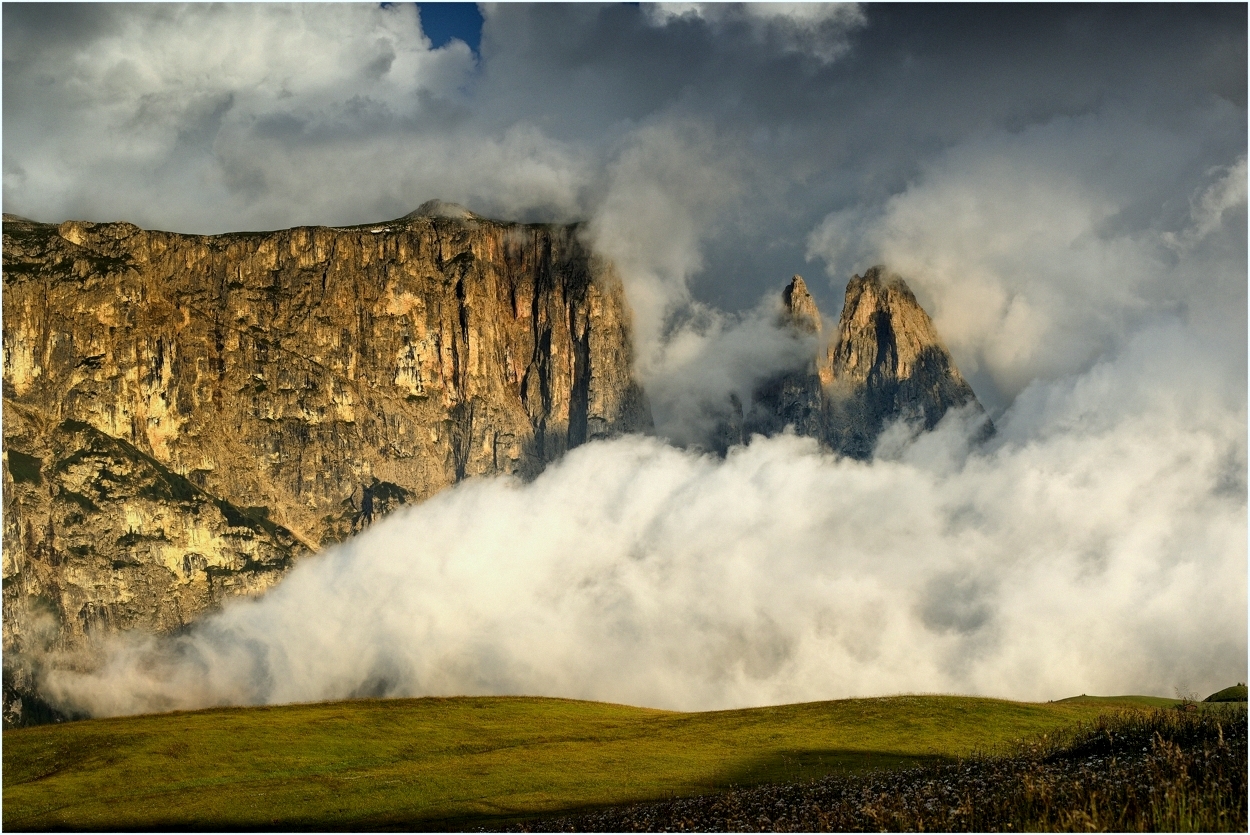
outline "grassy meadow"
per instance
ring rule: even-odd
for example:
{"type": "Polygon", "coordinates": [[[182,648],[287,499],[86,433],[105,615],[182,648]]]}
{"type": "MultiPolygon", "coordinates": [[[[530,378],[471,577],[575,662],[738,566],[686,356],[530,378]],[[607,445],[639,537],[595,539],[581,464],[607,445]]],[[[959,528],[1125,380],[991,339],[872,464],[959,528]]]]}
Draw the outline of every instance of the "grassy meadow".
{"type": "Polygon", "coordinates": [[[1192,709],[1119,710],[992,755],[977,755],[956,762],[824,777],[816,780],[730,789],[715,794],[612,807],[586,813],[529,820],[509,828],[522,831],[587,832],[726,831],[1073,832],[1247,832],[1247,716],[1244,702],[1192,709]]]}
{"type": "Polygon", "coordinates": [[[1148,708],[1176,702],[1145,697],[1078,697],[1050,703],[1023,703],[983,698],[929,695],[847,700],[705,713],[682,713],[562,699],[515,697],[430,698],[223,709],[84,721],[3,732],[3,827],[7,830],[72,829],[315,829],[458,828],[495,825],[526,816],[709,793],[728,787],[785,782],[941,763],[1009,747],[1121,708],[1148,708]]]}

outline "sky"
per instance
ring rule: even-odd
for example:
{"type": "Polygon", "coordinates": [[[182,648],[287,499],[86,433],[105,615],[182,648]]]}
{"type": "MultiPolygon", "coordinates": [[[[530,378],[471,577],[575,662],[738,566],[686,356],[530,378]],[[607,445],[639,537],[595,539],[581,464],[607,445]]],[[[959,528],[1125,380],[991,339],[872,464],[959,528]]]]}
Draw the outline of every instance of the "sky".
{"type": "Polygon", "coordinates": [[[463,42],[475,53],[479,52],[483,17],[476,3],[456,2],[417,3],[421,29],[434,49],[446,46],[454,38],[463,42]]]}
{"type": "MultiPolygon", "coordinates": [[[[847,278],[879,258],[911,271],[913,287],[992,414],[999,414],[1044,363],[1050,373],[1087,365],[1139,309],[1122,306],[1110,321],[1086,322],[1085,281],[1057,288],[1065,300],[1034,298],[1039,281],[988,253],[967,251],[986,233],[1003,248],[1021,243],[1087,260],[1106,257],[1150,234],[1179,233],[1191,201],[1246,155],[1246,11],[1238,5],[657,5],[483,4],[479,43],[468,14],[411,5],[14,5],[4,4],[3,199],[5,210],[40,220],[127,220],[145,227],[200,233],[369,222],[396,217],[437,196],[495,218],[592,221],[603,249],[632,264],[635,315],[648,343],[690,312],[688,299],[739,314],[802,273],[826,316],[836,318],[847,278]],[[1021,350],[1004,331],[1024,327],[1066,345],[1045,358],[1021,350]],[[969,221],[956,230],[937,229],[937,213],[969,221]],[[941,237],[918,264],[908,262],[933,234],[941,237]],[[963,189],[990,188],[971,205],[963,189]]],[[[1165,287],[1153,287],[1149,307],[1179,303],[1165,287]]],[[[1072,275],[1070,267],[1053,258],[1046,268],[1072,275]]]]}
{"type": "Polygon", "coordinates": [[[3,210],[40,220],[127,220],[146,227],[203,233],[396,218],[435,196],[500,219],[583,222],[588,243],[618,263],[634,315],[637,372],[650,394],[660,439],[629,438],[580,450],[531,485],[467,484],[302,567],[263,603],[232,608],[182,647],[126,643],[96,680],[66,678],[66,698],[110,710],[358,692],[543,692],[694,708],[919,689],[1049,698],[1104,688],[1160,693],[1246,680],[1246,8],[1242,5],[481,4],[481,31],[427,5],[5,5],[3,9],[3,210]],[[775,325],[777,295],[793,273],[803,275],[831,327],[850,275],[882,262],[907,280],[1000,430],[988,446],[969,445],[957,416],[929,437],[888,431],[870,464],[836,460],[796,437],[759,439],[722,460],[699,455],[703,415],[795,360],[775,325]],[[277,626],[323,608],[333,579],[358,578],[341,605],[357,607],[386,587],[391,601],[363,631],[328,634],[312,660],[277,626]],[[240,646],[263,647],[170,695],[138,674],[145,652],[239,659],[240,646]],[[498,521],[469,546],[443,534],[487,508],[498,521]],[[396,651],[420,611],[423,648],[396,651]],[[613,509],[641,483],[666,502],[639,493],[633,515],[613,509]],[[592,560],[577,543],[613,530],[592,560]],[[436,572],[452,553],[477,573],[436,572]],[[423,581],[395,585],[396,560],[423,581]],[[274,668],[301,687],[274,689],[274,668]],[[581,512],[545,515],[581,498],[581,512]],[[570,589],[554,610],[550,588],[570,589]],[[447,542],[436,556],[419,542],[447,542]]]}

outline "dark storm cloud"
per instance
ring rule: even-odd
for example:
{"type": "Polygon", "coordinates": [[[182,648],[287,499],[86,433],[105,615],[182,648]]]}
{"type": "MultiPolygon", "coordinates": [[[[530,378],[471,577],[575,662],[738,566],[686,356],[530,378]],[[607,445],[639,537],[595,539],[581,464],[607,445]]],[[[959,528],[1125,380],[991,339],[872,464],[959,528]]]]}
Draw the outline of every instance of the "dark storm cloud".
{"type": "MultiPolygon", "coordinates": [[[[528,118],[550,135],[571,141],[618,134],[641,122],[673,116],[701,118],[741,145],[756,170],[742,208],[722,220],[722,233],[710,242],[699,292],[724,306],[743,307],[788,274],[803,265],[804,233],[823,213],[890,197],[918,175],[925,160],[964,139],[997,130],[1013,132],[1060,117],[1096,112],[1112,104],[1129,107],[1143,125],[1178,128],[1200,119],[1218,96],[1245,113],[1245,8],[957,6],[867,6],[865,24],[843,27],[850,49],[830,63],[802,53],[762,47],[741,24],[724,26],[695,17],[678,18],[656,27],[641,10],[628,7],[529,7],[505,5],[492,9],[484,35],[491,60],[484,64],[479,96],[505,119],[528,118]]],[[[1192,161],[1194,170],[1231,160],[1244,142],[1244,131],[1234,126],[1208,137],[1203,158],[1192,161]]],[[[837,303],[836,293],[824,292],[825,307],[837,303]]]]}
{"type": "MultiPolygon", "coordinates": [[[[1245,7],[1236,6],[875,5],[796,22],[780,12],[764,23],[751,14],[619,5],[505,4],[486,8],[479,70],[468,54],[442,79],[408,69],[388,95],[379,82],[392,73],[397,38],[408,38],[409,48],[432,55],[415,20],[396,21],[387,39],[358,38],[372,54],[317,55],[356,83],[335,85],[301,114],[284,109],[280,91],[256,98],[233,125],[218,125],[190,160],[170,140],[154,143],[132,167],[86,153],[81,162],[52,132],[105,132],[119,144],[148,120],[137,100],[196,96],[184,77],[219,71],[210,61],[164,61],[158,68],[167,83],[136,87],[133,119],[101,123],[91,117],[103,99],[124,95],[103,68],[118,76],[152,50],[144,37],[178,38],[178,28],[137,25],[136,18],[178,18],[167,8],[5,4],[5,164],[25,176],[5,179],[5,196],[12,209],[52,218],[125,211],[138,222],[146,194],[159,193],[159,220],[197,231],[220,231],[240,222],[270,226],[359,218],[405,199],[415,205],[442,188],[445,199],[476,199],[479,210],[556,217],[588,216],[605,186],[599,173],[632,129],[667,119],[698,119],[749,160],[737,199],[709,220],[704,269],[693,281],[698,294],[719,305],[742,309],[804,264],[806,234],[828,212],[887,199],[919,174],[924,161],[966,138],[1092,112],[1120,102],[1146,125],[1190,124],[1218,97],[1245,114],[1245,7]],[[456,141],[508,147],[508,130],[528,132],[567,181],[536,202],[498,198],[486,184],[420,170],[422,158],[444,161],[456,141]],[[294,215],[310,196],[290,177],[270,176],[264,195],[181,196],[193,209],[173,204],[177,184],[151,177],[150,157],[167,155],[179,169],[200,167],[209,178],[253,157],[253,168],[280,168],[309,155],[360,185],[339,196],[342,207],[315,200],[321,218],[294,215]],[[374,170],[384,149],[400,153],[401,189],[374,170]],[[352,128],[375,137],[372,150],[344,151],[335,138],[352,128]],[[315,115],[323,122],[316,133],[272,130],[315,115]],[[109,40],[117,50],[90,49],[109,40]],[[30,157],[47,157],[48,172],[30,157]]],[[[214,94],[245,93],[273,73],[299,74],[309,57],[278,48],[266,66],[218,80],[214,94]]],[[[1193,170],[1233,161],[1245,131],[1208,132],[1203,158],[1191,161],[1193,170]]],[[[365,9],[336,21],[348,31],[376,29],[378,17],[403,18],[402,13],[365,9]]],[[[203,134],[202,108],[187,108],[183,134],[203,134]]],[[[836,287],[815,289],[826,309],[838,303],[836,287]]],[[[240,29],[258,23],[241,10],[213,16],[234,18],[240,29]]],[[[516,173],[485,168],[486,176],[503,181],[516,173]]],[[[512,162],[531,147],[493,155],[512,162]]]]}
{"type": "Polygon", "coordinates": [[[3,9],[4,37],[4,61],[7,69],[11,66],[18,67],[32,55],[54,49],[72,49],[114,29],[118,7],[114,4],[76,3],[7,3],[3,9]]]}
{"type": "MultiPolygon", "coordinates": [[[[660,362],[660,339],[680,322],[708,321],[693,299],[723,310],[751,311],[795,272],[804,272],[823,310],[833,316],[849,272],[884,258],[921,271],[911,279],[984,398],[1000,412],[1031,378],[1077,371],[1120,340],[1132,324],[1093,305],[1067,355],[1042,347],[1075,299],[1106,270],[1064,288],[1055,256],[1077,240],[1134,248],[1152,287],[1166,286],[1179,261],[1160,235],[1184,236],[1196,196],[1245,157],[1246,9],[1236,6],[697,4],[503,4],[484,7],[479,57],[457,39],[433,49],[413,6],[54,6],[9,4],[5,6],[4,193],[6,209],[38,218],[128,219],[145,225],[195,231],[368,221],[402,213],[435,195],[492,215],[538,220],[591,219],[597,244],[624,265],[642,335],[644,377],[660,362]],[[952,230],[938,223],[1010,223],[1014,214],[1043,237],[1021,279],[1036,286],[1026,300],[988,266],[947,246],[942,270],[932,264],[952,230]],[[960,256],[985,273],[978,285],[997,312],[976,323],[944,287],[960,256]],[[1030,184],[1071,183],[1026,203],[1012,172],[1026,172],[1030,184]],[[923,229],[909,206],[932,205],[923,229]]],[[[1139,319],[1189,302],[1155,291],[1117,303],[1139,319]]],[[[1240,295],[1219,282],[1203,304],[1236,307],[1240,295]]],[[[784,350],[756,370],[790,360],[784,350]]]]}

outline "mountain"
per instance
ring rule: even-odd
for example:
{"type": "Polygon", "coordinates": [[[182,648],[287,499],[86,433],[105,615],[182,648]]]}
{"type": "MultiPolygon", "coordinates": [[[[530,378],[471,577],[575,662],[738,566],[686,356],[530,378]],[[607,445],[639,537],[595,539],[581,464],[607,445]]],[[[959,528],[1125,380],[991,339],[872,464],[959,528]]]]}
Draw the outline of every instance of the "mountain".
{"type": "MultiPolygon", "coordinates": [[[[806,367],[774,376],[757,387],[749,408],[738,424],[720,432],[720,437],[740,442],[754,433],[771,435],[790,425],[800,434],[818,438],[831,449],[849,457],[869,459],[880,433],[892,422],[900,420],[932,430],[948,410],[970,405],[984,416],[984,411],[969,384],[963,379],[929,318],[903,279],[878,265],[849,280],[836,333],[827,340],[818,339],[819,350],[806,367]]],[[[800,276],[795,276],[782,293],[784,322],[797,330],[822,337],[823,325],[819,310],[800,276]]],[[[992,431],[992,424],[985,418],[986,432],[992,431]]]]}
{"type": "Polygon", "coordinates": [[[903,279],[878,266],[852,278],[847,286],[836,341],[831,342],[817,372],[827,393],[825,437],[832,448],[862,459],[870,456],[878,435],[887,422],[903,419],[931,431],[948,410],[971,404],[983,415],[985,411],[959,371],[929,318],[903,279]]]}
{"type": "Polygon", "coordinates": [[[125,223],[43,225],[6,214],[3,227],[4,467],[3,593],[6,721],[21,721],[43,650],[73,651],[114,630],[175,630],[231,594],[256,593],[272,586],[298,557],[342,539],[402,503],[418,501],[467,476],[505,473],[531,477],[568,449],[591,439],[651,428],[650,409],[633,375],[629,314],[618,275],[579,243],[577,227],[494,223],[451,204],[432,201],[406,217],[377,225],[202,236],[143,230],[125,223]]]}
{"type": "MultiPolygon", "coordinates": [[[[482,218],[455,204],[432,200],[407,216],[386,223],[202,236],[143,230],[127,223],[39,223],[5,214],[3,228],[3,558],[4,724],[45,720],[55,715],[37,695],[39,666],[49,650],[68,658],[114,631],[176,631],[231,596],[270,589],[303,556],[343,539],[403,504],[422,500],[469,476],[501,474],[530,478],[569,449],[593,439],[652,429],[649,405],[633,373],[630,316],[619,275],[580,242],[578,226],[505,223],[482,218]]],[[[783,292],[782,322],[819,345],[807,365],[767,380],[719,433],[722,447],[790,427],[845,455],[868,458],[883,427],[900,417],[931,429],[947,410],[977,401],[904,281],[875,268],[851,280],[836,334],[826,340],[820,311],[798,275],[783,292]]]]}

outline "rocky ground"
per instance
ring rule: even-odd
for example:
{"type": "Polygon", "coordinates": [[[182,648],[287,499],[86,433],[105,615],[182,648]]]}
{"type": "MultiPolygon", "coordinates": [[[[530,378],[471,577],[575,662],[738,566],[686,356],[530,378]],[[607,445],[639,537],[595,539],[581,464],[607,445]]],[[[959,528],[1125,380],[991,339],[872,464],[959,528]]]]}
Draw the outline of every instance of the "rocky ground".
{"type": "Polygon", "coordinates": [[[719,794],[613,808],[582,814],[537,820],[514,826],[515,831],[1245,831],[1247,826],[1247,728],[1245,707],[1119,715],[1061,737],[1023,745],[1010,755],[978,757],[956,764],[828,778],[805,783],[734,789],[719,794]]]}

